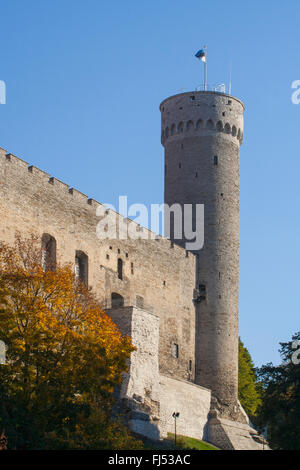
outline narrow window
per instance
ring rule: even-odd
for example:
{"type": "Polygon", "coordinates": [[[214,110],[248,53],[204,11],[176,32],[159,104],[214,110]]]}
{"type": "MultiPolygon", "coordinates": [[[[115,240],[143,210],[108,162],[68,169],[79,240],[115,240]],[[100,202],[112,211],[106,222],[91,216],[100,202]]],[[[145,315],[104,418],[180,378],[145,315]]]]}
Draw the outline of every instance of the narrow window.
{"type": "Polygon", "coordinates": [[[178,344],[174,343],[173,346],[173,357],[178,359],[179,355],[179,348],[178,344]]]}
{"type": "Polygon", "coordinates": [[[135,264],[131,263],[131,273],[133,276],[134,272],[134,265],[135,264]]]}
{"type": "Polygon", "coordinates": [[[179,163],[179,169],[181,169],[181,163],[179,163]]]}
{"type": "Polygon", "coordinates": [[[143,309],[144,307],[144,298],[142,296],[138,296],[137,294],[136,299],[136,306],[143,309]]]}
{"type": "Polygon", "coordinates": [[[189,360],[189,372],[192,372],[192,360],[189,360]]]}
{"type": "Polygon", "coordinates": [[[80,251],[76,251],[75,258],[75,277],[85,284],[87,287],[88,283],[88,257],[84,252],[80,251]]]}
{"type": "Polygon", "coordinates": [[[214,156],[214,165],[217,166],[218,166],[218,156],[214,156]]]}
{"type": "Polygon", "coordinates": [[[125,306],[124,305],[124,299],[120,294],[116,293],[112,293],[111,296],[111,308],[116,308],[125,306]]]}
{"type": "Polygon", "coordinates": [[[53,273],[56,269],[56,241],[54,237],[48,234],[43,234],[42,239],[42,257],[41,261],[42,267],[44,271],[53,271],[53,273]]]}
{"type": "Polygon", "coordinates": [[[120,258],[118,258],[118,277],[121,281],[123,278],[123,260],[120,258]]]}

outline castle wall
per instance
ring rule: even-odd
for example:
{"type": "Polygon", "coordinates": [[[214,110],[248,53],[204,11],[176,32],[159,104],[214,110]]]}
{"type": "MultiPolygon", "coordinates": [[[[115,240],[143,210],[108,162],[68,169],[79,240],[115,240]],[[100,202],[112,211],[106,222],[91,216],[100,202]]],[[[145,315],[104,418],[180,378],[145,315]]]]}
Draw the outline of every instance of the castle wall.
{"type": "Polygon", "coordinates": [[[174,434],[174,419],[172,416],[174,412],[179,412],[180,416],[177,420],[177,434],[196,438],[201,440],[207,438],[207,432],[206,428],[211,400],[211,391],[191,383],[186,382],[162,375],[160,375],[160,414],[161,418],[160,425],[163,436],[167,436],[168,432],[174,434]]]}
{"type": "Polygon", "coordinates": [[[206,438],[206,427],[211,399],[211,392],[192,383],[159,374],[158,362],[159,318],[151,313],[144,310],[131,307],[125,307],[107,310],[110,316],[124,334],[131,335],[133,344],[138,348],[131,356],[129,363],[129,371],[124,376],[120,396],[123,408],[127,413],[129,424],[133,431],[154,439],[165,437],[170,433],[174,433],[174,419],[171,415],[175,412],[181,413],[177,423],[177,433],[200,439],[206,438]]]}
{"type": "Polygon", "coordinates": [[[195,311],[193,300],[195,281],[195,257],[164,238],[156,240],[99,240],[96,235],[96,228],[100,219],[95,213],[100,204],[55,178],[46,173],[1,149],[0,154],[0,214],[2,222],[0,229],[0,239],[12,243],[17,229],[25,236],[32,232],[36,233],[41,237],[44,232],[55,237],[57,245],[57,262],[74,264],[75,250],[83,251],[88,257],[89,272],[87,281],[105,308],[111,307],[111,293],[115,292],[124,297],[125,306],[143,304],[143,308],[159,316],[160,320],[159,347],[159,367],[161,372],[183,379],[194,378],[195,337],[195,311]],[[123,260],[124,271],[123,280],[119,279],[117,273],[118,257],[123,260]],[[172,357],[173,343],[179,344],[179,358],[172,357]],[[192,360],[192,372],[189,372],[189,360],[192,360]]]}
{"type": "Polygon", "coordinates": [[[159,430],[160,402],[159,371],[159,360],[158,356],[159,346],[159,318],[154,314],[138,308],[132,307],[126,307],[107,310],[112,319],[118,326],[122,333],[131,336],[134,346],[138,349],[131,354],[128,373],[124,373],[120,397],[123,408],[127,413],[127,417],[131,430],[139,434],[144,435],[153,439],[159,439],[160,435],[159,430]]]}

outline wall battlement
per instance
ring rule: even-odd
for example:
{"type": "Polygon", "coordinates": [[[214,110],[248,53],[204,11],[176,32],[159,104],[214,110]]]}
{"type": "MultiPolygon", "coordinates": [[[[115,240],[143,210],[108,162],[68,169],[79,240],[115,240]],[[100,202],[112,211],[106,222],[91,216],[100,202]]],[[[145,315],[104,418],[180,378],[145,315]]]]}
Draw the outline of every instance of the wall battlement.
{"type": "MultiPolygon", "coordinates": [[[[111,209],[107,210],[103,204],[72,187],[66,183],[35,166],[1,148],[0,149],[0,164],[3,171],[9,171],[10,166],[15,172],[15,177],[21,183],[25,178],[30,184],[30,178],[34,178],[40,181],[45,187],[49,186],[49,195],[54,191],[58,194],[60,198],[63,198],[66,205],[75,203],[80,205],[86,211],[90,211],[94,216],[99,205],[105,209],[104,213],[113,212],[117,219],[117,223],[124,223],[128,226],[130,224],[135,224],[137,233],[140,232],[142,239],[149,240],[154,240],[158,243],[162,243],[166,246],[175,251],[178,256],[188,257],[192,254],[170,240],[166,238],[156,234],[152,231],[140,225],[130,218],[126,218],[117,212],[111,209]]],[[[99,221],[102,219],[99,216],[99,221]]]]}
{"type": "Polygon", "coordinates": [[[242,102],[234,97],[216,92],[190,92],[172,96],[163,101],[160,106],[160,110],[162,115],[162,127],[161,140],[163,145],[170,141],[187,138],[210,136],[217,134],[228,140],[230,138],[233,143],[241,146],[243,139],[243,122],[242,115],[244,110],[244,106],[242,102]]]}

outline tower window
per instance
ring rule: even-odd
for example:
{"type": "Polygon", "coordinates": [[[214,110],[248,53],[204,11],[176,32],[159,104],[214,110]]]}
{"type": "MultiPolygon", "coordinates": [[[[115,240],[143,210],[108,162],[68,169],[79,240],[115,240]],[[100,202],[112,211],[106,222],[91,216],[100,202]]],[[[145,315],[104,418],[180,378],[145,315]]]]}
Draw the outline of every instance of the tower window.
{"type": "Polygon", "coordinates": [[[189,360],[189,372],[192,372],[192,360],[189,360]]]}
{"type": "Polygon", "coordinates": [[[180,162],[179,164],[179,168],[180,170],[182,166],[180,162]]]}
{"type": "Polygon", "coordinates": [[[123,260],[120,258],[118,258],[118,277],[121,281],[123,278],[123,260]]]}
{"type": "Polygon", "coordinates": [[[218,156],[214,156],[214,165],[217,166],[218,166],[218,156]]]}
{"type": "Polygon", "coordinates": [[[134,265],[135,264],[131,263],[131,273],[133,276],[134,272],[134,265]]]}
{"type": "Polygon", "coordinates": [[[85,284],[87,287],[88,283],[88,257],[84,252],[80,251],[76,251],[75,258],[75,277],[85,284]]]}
{"type": "Polygon", "coordinates": [[[173,346],[173,357],[178,359],[179,355],[179,348],[178,344],[174,343],[173,346]]]}

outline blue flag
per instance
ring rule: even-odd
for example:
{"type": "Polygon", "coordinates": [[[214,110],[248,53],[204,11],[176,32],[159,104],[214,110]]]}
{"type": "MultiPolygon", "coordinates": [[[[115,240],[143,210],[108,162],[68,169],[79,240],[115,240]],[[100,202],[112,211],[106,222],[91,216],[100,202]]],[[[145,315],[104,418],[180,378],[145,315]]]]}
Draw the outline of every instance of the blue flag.
{"type": "Polygon", "coordinates": [[[202,62],[206,62],[206,53],[205,51],[201,49],[201,50],[198,51],[195,55],[195,57],[202,61],[202,62]]]}

